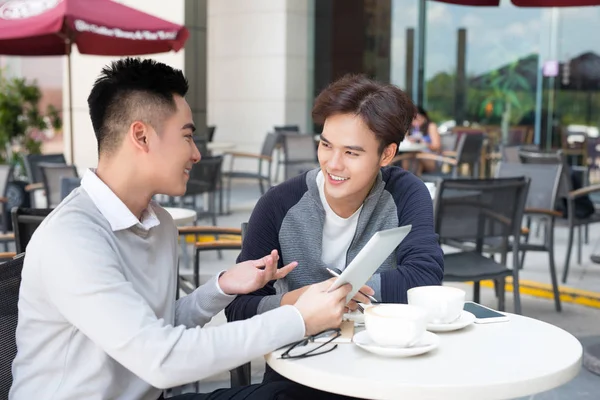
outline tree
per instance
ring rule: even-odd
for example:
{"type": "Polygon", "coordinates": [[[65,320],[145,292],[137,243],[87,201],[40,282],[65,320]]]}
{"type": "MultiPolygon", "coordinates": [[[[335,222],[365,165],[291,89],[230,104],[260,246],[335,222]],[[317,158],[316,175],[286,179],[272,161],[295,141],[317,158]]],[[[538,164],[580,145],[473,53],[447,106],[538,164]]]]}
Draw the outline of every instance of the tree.
{"type": "MultiPolygon", "coordinates": [[[[23,153],[34,154],[41,154],[41,148],[44,137],[44,130],[48,128],[45,116],[39,111],[39,105],[42,95],[36,82],[29,82],[25,79],[21,78],[8,77],[4,70],[0,70],[0,162],[4,163],[8,162],[15,163],[21,159],[23,153]],[[13,147],[18,151],[13,153],[13,147]]],[[[55,128],[61,125],[60,117],[55,109],[49,109],[47,117],[55,128]]]]}

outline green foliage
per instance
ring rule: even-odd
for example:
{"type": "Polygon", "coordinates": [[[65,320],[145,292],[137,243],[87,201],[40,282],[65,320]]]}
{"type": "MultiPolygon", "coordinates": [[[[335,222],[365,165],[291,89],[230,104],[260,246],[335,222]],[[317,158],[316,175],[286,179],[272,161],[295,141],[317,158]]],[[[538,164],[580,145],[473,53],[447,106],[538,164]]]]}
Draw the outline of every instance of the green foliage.
{"type": "MultiPolygon", "coordinates": [[[[36,82],[29,82],[25,79],[9,77],[0,69],[0,162],[18,161],[19,155],[14,155],[10,161],[10,148],[15,147],[21,152],[32,154],[40,154],[44,135],[43,131],[48,128],[45,118],[39,110],[39,105],[42,95],[36,82]]],[[[53,108],[48,110],[48,115],[53,127],[60,128],[62,122],[57,110],[53,108]]]]}

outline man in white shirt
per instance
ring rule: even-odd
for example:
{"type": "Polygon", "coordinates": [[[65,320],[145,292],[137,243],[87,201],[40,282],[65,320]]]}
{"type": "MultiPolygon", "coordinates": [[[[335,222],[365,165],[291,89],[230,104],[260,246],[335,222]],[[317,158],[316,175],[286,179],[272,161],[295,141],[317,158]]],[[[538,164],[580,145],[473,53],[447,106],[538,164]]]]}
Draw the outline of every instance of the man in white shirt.
{"type": "MultiPolygon", "coordinates": [[[[188,86],[182,72],[152,60],[124,59],[105,67],[95,83],[88,100],[93,127],[98,141],[99,158],[98,169],[85,172],[81,186],[68,196],[43,222],[30,241],[24,263],[19,303],[19,321],[16,334],[18,353],[13,364],[13,383],[9,399],[128,399],[157,400],[163,389],[200,380],[217,372],[227,370],[302,338],[340,325],[349,286],[327,293],[330,282],[315,285],[295,303],[246,320],[209,328],[200,328],[239,295],[255,291],[270,281],[284,278],[297,264],[293,262],[277,270],[278,254],[275,250],[258,260],[245,261],[218,275],[189,295],[176,301],[177,230],[170,215],[151,199],[155,194],[184,195],[191,167],[201,158],[193,139],[194,126],[190,108],[184,99],[188,86]]],[[[188,399],[287,399],[306,395],[308,389],[292,383],[282,382],[181,397],[188,399]]]]}

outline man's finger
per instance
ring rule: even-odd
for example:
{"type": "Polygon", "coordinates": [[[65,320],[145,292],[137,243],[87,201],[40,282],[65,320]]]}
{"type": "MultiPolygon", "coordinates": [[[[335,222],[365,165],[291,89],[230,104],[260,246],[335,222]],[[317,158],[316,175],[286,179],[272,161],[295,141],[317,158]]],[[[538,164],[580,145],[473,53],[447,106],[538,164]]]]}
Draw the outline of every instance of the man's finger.
{"type": "Polygon", "coordinates": [[[360,292],[364,293],[371,296],[374,296],[375,292],[373,291],[375,290],[370,287],[366,285],[365,285],[361,287],[360,292]]]}
{"type": "Polygon", "coordinates": [[[351,285],[349,284],[344,284],[344,285],[337,289],[332,292],[334,294],[335,298],[342,302],[342,299],[345,303],[345,298],[352,289],[351,285]]]}
{"type": "Polygon", "coordinates": [[[294,261],[281,268],[277,269],[272,279],[276,280],[284,278],[290,272],[298,265],[298,264],[299,263],[294,261]]]}
{"type": "Polygon", "coordinates": [[[349,310],[354,311],[359,307],[355,301],[350,301],[346,306],[349,310]]]}
{"type": "Polygon", "coordinates": [[[359,292],[357,292],[353,298],[355,301],[366,304],[370,304],[371,303],[369,298],[363,295],[359,292]]]}

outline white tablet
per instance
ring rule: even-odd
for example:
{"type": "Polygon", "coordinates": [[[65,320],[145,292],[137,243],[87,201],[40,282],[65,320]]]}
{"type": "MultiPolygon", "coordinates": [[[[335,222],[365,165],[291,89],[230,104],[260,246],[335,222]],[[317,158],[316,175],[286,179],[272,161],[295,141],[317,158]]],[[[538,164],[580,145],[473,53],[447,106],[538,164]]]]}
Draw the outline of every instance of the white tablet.
{"type": "Polygon", "coordinates": [[[350,301],[358,291],[370,278],[396,248],[401,243],[411,230],[411,225],[376,232],[341,274],[334,282],[329,291],[333,290],[347,283],[352,284],[352,289],[347,297],[346,302],[350,301]]]}

